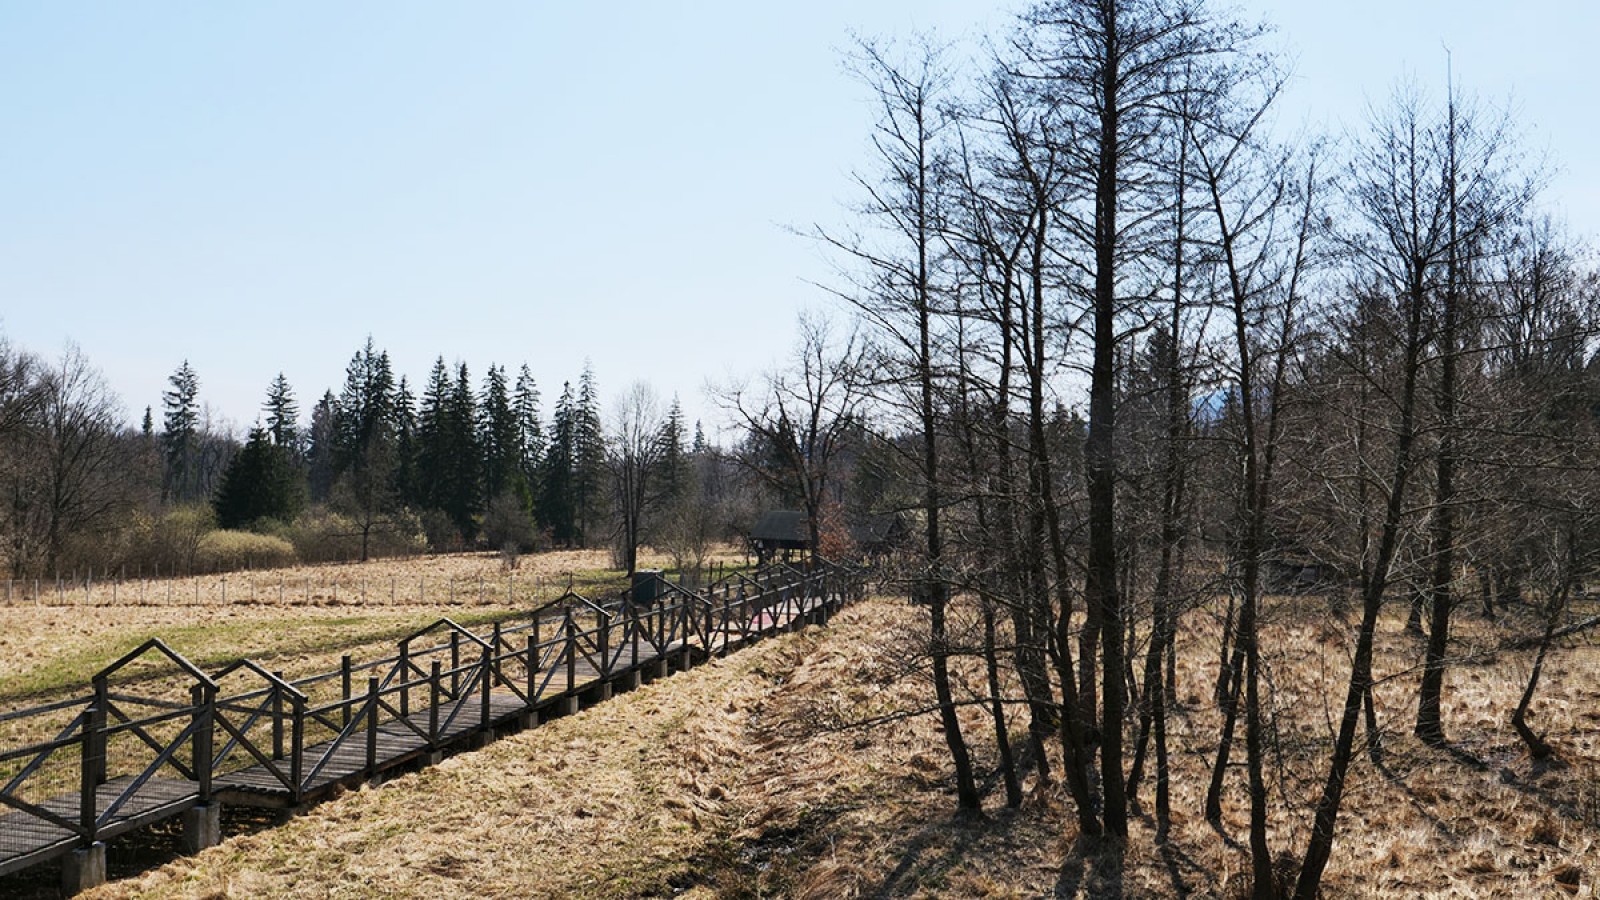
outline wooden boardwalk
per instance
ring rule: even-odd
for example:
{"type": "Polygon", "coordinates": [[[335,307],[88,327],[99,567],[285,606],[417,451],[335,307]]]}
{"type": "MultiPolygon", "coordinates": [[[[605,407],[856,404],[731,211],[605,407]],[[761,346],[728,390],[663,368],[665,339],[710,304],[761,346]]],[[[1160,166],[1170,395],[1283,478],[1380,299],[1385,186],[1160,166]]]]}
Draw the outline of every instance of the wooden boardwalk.
{"type": "MultiPolygon", "coordinates": [[[[761,637],[826,619],[861,592],[860,572],[825,563],[803,570],[781,565],[733,576],[696,593],[660,581],[642,599],[638,587],[598,604],[573,593],[513,621],[478,634],[445,618],[399,641],[394,656],[361,665],[346,656],[340,670],[291,681],[244,660],[209,675],[154,639],[94,676],[92,697],[0,714],[0,724],[68,722],[53,740],[0,752],[0,824],[0,876],[65,855],[69,860],[65,884],[87,888],[80,858],[121,834],[193,811],[213,813],[222,803],[293,808],[322,800],[339,789],[383,778],[387,773],[434,763],[446,753],[475,746],[501,732],[528,727],[713,656],[725,654],[761,637]],[[161,654],[192,683],[187,704],[118,691],[117,675],[134,660],[161,654]],[[29,799],[61,778],[63,770],[73,770],[78,790],[29,799]]],[[[185,841],[196,849],[220,838],[205,829],[206,817],[191,813],[184,825],[201,829],[185,841]]]]}

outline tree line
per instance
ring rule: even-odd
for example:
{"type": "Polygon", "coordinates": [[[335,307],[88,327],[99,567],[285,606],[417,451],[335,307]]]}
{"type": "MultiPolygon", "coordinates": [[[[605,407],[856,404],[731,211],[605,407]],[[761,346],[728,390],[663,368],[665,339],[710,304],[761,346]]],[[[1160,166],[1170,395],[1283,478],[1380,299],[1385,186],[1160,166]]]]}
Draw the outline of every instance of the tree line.
{"type": "Polygon", "coordinates": [[[610,410],[603,410],[597,378],[587,365],[576,383],[564,383],[546,422],[539,388],[526,364],[512,377],[505,366],[491,365],[477,382],[466,364],[436,360],[419,395],[370,338],[351,358],[340,390],[326,390],[303,419],[299,399],[282,373],[269,383],[258,420],[240,440],[219,424],[201,398],[200,376],[186,360],[170,375],[159,409],[147,407],[138,428],[126,426],[114,395],[80,351],[70,349],[56,364],[0,342],[0,475],[5,481],[4,555],[12,578],[57,577],[65,571],[176,573],[204,569],[482,548],[514,555],[538,547],[612,547],[620,568],[633,570],[641,543],[660,545],[693,569],[713,543],[737,537],[763,502],[741,476],[733,455],[710,443],[698,422],[688,423],[676,398],[667,405],[644,383],[632,385],[610,410]]]}

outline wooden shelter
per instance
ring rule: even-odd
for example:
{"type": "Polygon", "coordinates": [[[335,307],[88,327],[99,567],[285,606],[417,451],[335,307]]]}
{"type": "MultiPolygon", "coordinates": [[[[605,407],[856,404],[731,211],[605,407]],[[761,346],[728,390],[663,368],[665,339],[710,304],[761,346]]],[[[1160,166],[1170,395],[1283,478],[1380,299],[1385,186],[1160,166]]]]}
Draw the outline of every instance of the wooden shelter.
{"type": "Polygon", "coordinates": [[[762,564],[777,559],[788,561],[798,552],[806,555],[815,549],[811,536],[808,519],[804,512],[795,510],[775,510],[764,513],[751,529],[748,538],[750,546],[762,564]]]}

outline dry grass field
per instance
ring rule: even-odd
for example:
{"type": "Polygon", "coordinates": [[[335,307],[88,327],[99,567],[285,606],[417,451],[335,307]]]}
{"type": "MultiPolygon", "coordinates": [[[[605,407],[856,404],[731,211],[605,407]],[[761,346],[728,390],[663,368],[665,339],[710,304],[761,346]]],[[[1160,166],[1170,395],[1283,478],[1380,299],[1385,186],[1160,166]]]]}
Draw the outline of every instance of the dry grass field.
{"type": "MultiPolygon", "coordinates": [[[[1243,774],[1235,774],[1221,833],[1199,815],[1217,716],[1209,701],[1216,651],[1216,623],[1199,614],[1185,621],[1175,742],[1174,824],[1170,842],[1158,846],[1150,820],[1137,821],[1126,846],[1076,840],[1064,797],[1035,788],[1021,811],[1004,810],[993,778],[981,819],[954,820],[952,781],[935,717],[915,714],[878,727],[836,728],[829,723],[924,708],[931,691],[895,648],[915,639],[919,611],[898,601],[878,598],[849,609],[829,625],[776,639],[428,769],[318,805],[278,827],[232,838],[222,846],[95,890],[91,898],[354,897],[1126,897],[1238,897],[1246,887],[1243,774]]],[[[1362,755],[1355,767],[1325,892],[1332,897],[1594,897],[1600,873],[1600,662],[1593,647],[1565,647],[1553,660],[1531,718],[1557,748],[1557,762],[1534,766],[1505,722],[1531,661],[1518,654],[1456,668],[1447,681],[1449,750],[1430,750],[1408,735],[1419,645],[1391,618],[1380,646],[1378,710],[1386,731],[1381,763],[1362,755]]],[[[1268,761],[1278,808],[1272,842],[1287,855],[1303,850],[1309,813],[1347,660],[1347,633],[1324,614],[1303,614],[1287,600],[1277,607],[1265,637],[1274,651],[1270,678],[1280,751],[1268,761]]],[[[980,709],[968,708],[965,720],[986,773],[995,757],[980,709]]],[[[1463,623],[1468,647],[1476,626],[1463,623]]]]}
{"type": "MultiPolygon", "coordinates": [[[[391,651],[395,639],[444,615],[470,625],[522,612],[559,597],[570,586],[584,594],[619,588],[623,574],[613,569],[606,550],[574,550],[523,556],[512,571],[494,553],[458,554],[353,564],[308,566],[262,572],[90,585],[24,599],[18,592],[9,606],[0,606],[6,627],[0,630],[0,710],[85,691],[92,675],[150,637],[157,637],[202,667],[213,668],[244,656],[296,677],[336,669],[341,654],[373,659],[391,651]]],[[[742,565],[743,555],[725,547],[710,560],[728,565],[742,565]]],[[[667,557],[648,551],[641,554],[641,567],[667,567],[667,557]]]]}

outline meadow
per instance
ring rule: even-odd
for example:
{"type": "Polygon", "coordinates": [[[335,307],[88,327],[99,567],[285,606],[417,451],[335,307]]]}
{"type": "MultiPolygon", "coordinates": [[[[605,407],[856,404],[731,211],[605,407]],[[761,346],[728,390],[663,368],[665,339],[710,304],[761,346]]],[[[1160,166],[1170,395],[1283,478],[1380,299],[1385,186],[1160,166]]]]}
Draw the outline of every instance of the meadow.
{"type": "MultiPolygon", "coordinates": [[[[777,638],[393,781],[353,792],[263,828],[237,817],[230,840],[195,857],[178,857],[157,833],[142,838],[142,863],[89,897],[413,897],[469,894],[488,897],[1035,897],[1234,897],[1248,887],[1243,772],[1231,776],[1220,828],[1200,812],[1220,715],[1210,700],[1220,629],[1205,609],[1189,614],[1179,641],[1178,706],[1173,719],[1173,826],[1167,842],[1156,841],[1147,785],[1140,817],[1125,845],[1076,838],[1068,798],[1033,781],[1021,809],[1004,809],[984,710],[964,706],[963,720],[986,779],[985,813],[975,820],[954,817],[953,781],[925,674],[907,652],[925,632],[924,610],[884,595],[850,608],[827,626],[777,638]]],[[[1444,720],[1453,742],[1439,750],[1409,734],[1420,645],[1396,611],[1383,619],[1376,698],[1382,754],[1360,756],[1354,771],[1324,894],[1334,897],[1593,897],[1600,872],[1600,652],[1580,640],[1553,653],[1529,719],[1557,750],[1553,760],[1533,762],[1507,723],[1531,663],[1531,651],[1473,653],[1450,671],[1444,720]]],[[[1299,597],[1273,599],[1262,638],[1270,656],[1274,846],[1287,861],[1303,848],[1349,651],[1349,631],[1321,602],[1299,597]]],[[[74,624],[70,612],[23,621],[33,637],[77,642],[82,660],[97,658],[119,630],[181,628],[198,652],[210,653],[255,634],[250,652],[272,654],[288,668],[325,666],[345,646],[441,612],[441,607],[256,606],[206,611],[220,626],[214,635],[169,607],[106,609],[74,624]]],[[[1464,620],[1461,647],[1490,646],[1496,623],[1464,620]]],[[[49,897],[50,884],[37,878],[12,889],[49,897]]],[[[975,690],[983,673],[963,664],[957,679],[975,690]]],[[[429,561],[471,573],[472,560],[429,561]]],[[[576,559],[540,559],[540,566],[580,565],[576,559]]],[[[454,613],[496,614],[493,604],[454,613]]]]}

